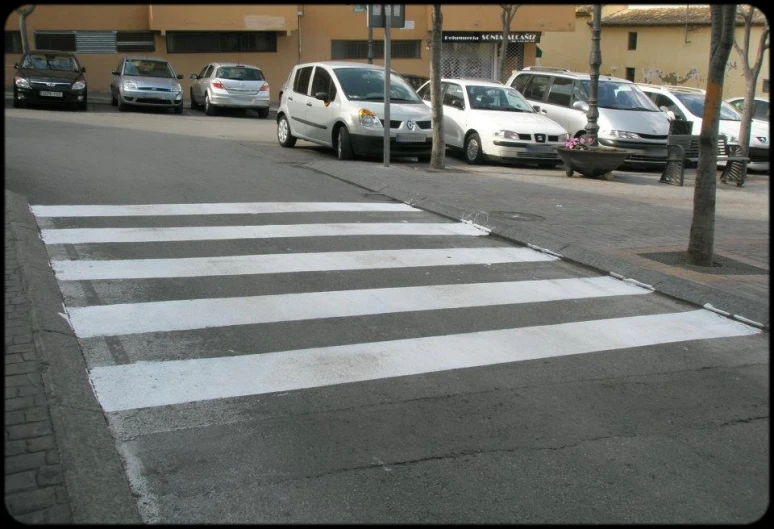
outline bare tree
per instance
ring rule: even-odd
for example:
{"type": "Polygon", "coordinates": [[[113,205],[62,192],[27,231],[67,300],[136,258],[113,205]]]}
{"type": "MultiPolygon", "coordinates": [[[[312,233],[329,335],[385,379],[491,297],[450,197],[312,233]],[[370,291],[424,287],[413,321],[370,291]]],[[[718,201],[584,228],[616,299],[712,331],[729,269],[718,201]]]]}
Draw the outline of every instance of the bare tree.
{"type": "Polygon", "coordinates": [[[430,67],[430,84],[432,115],[432,126],[433,130],[432,141],[432,148],[430,166],[436,169],[443,169],[445,165],[445,147],[443,117],[443,108],[441,96],[441,61],[443,17],[440,5],[434,4],[432,14],[431,60],[430,67]]]}
{"type": "Polygon", "coordinates": [[[30,15],[34,10],[37,5],[34,4],[24,6],[15,8],[15,12],[19,15],[19,22],[21,39],[22,47],[22,52],[26,54],[29,50],[28,40],[26,26],[26,17],[30,15]]]}
{"type": "Polygon", "coordinates": [[[752,23],[756,8],[750,5],[739,6],[738,11],[744,22],[744,34],[741,48],[735,39],[733,45],[742,60],[742,65],[745,82],[744,105],[742,115],[742,120],[740,128],[739,143],[744,156],[749,155],[749,148],[755,91],[758,77],[763,63],[763,56],[769,48],[769,37],[770,29],[767,22],[760,37],[754,64],[750,67],[750,46],[752,23]]]}
{"type": "Polygon", "coordinates": [[[516,13],[521,6],[521,4],[517,4],[515,5],[500,5],[501,11],[500,15],[502,23],[502,39],[499,46],[499,51],[497,71],[495,73],[494,80],[498,82],[504,82],[507,77],[503,75],[503,71],[509,40],[511,23],[516,13]]]}
{"type": "Polygon", "coordinates": [[[736,4],[711,5],[711,34],[710,57],[705,100],[699,143],[699,156],[694,194],[693,216],[686,259],[689,264],[709,267],[713,266],[717,164],[717,146],[720,108],[726,67],[734,39],[736,8],[736,4]]]}

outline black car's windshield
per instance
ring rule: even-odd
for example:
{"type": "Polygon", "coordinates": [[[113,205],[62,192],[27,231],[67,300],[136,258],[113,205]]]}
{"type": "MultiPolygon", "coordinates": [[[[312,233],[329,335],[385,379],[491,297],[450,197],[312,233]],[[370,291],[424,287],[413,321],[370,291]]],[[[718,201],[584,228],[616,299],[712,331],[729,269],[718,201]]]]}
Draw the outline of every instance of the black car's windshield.
{"type": "MultiPolygon", "coordinates": [[[[648,111],[660,112],[653,102],[634,84],[614,81],[598,80],[598,107],[618,110],[625,110],[648,111]]],[[[590,80],[583,80],[582,84],[586,94],[590,93],[590,80]]]]}
{"type": "Polygon", "coordinates": [[[76,60],[71,55],[45,54],[35,53],[26,56],[22,62],[21,67],[26,69],[80,72],[80,68],[76,60]]]}
{"type": "Polygon", "coordinates": [[[226,80],[258,81],[263,81],[264,77],[261,71],[255,68],[250,68],[242,66],[236,66],[232,67],[222,67],[218,68],[215,77],[226,80]]]}
{"type": "Polygon", "coordinates": [[[137,76],[163,78],[176,78],[168,63],[162,61],[158,61],[138,59],[126,59],[122,75],[131,76],[137,76]]]}
{"type": "Polygon", "coordinates": [[[466,89],[470,103],[471,109],[501,111],[524,112],[535,112],[528,102],[514,89],[509,87],[497,87],[485,85],[467,85],[466,89]]]}
{"type": "MultiPolygon", "coordinates": [[[[687,108],[690,113],[697,117],[702,118],[704,111],[705,95],[702,93],[685,93],[673,91],[673,95],[687,108]]],[[[741,116],[732,106],[725,102],[721,102],[720,115],[719,119],[724,120],[737,121],[741,121],[741,116]]]]}
{"type": "MultiPolygon", "coordinates": [[[[362,101],[384,101],[384,92],[385,84],[384,71],[370,68],[336,68],[334,72],[340,83],[347,99],[362,101]]],[[[390,79],[390,101],[395,102],[420,104],[421,101],[412,87],[399,75],[392,73],[390,79]]]]}

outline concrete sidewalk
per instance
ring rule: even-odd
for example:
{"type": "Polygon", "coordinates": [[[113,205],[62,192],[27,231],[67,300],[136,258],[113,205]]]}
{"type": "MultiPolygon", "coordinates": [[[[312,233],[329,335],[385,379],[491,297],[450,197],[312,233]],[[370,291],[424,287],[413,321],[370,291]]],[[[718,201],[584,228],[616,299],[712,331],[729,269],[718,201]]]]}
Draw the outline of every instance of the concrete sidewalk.
{"type": "Polygon", "coordinates": [[[497,165],[469,166],[454,162],[442,171],[431,170],[428,166],[393,164],[389,167],[374,161],[358,161],[342,163],[337,160],[322,160],[305,166],[363,187],[372,193],[379,193],[456,220],[470,221],[490,229],[493,234],[521,244],[530,245],[560,255],[565,259],[650,286],[656,291],[684,301],[714,309],[765,328],[769,327],[769,175],[750,174],[743,187],[717,183],[714,268],[690,266],[684,262],[692,219],[695,170],[687,170],[684,188],[660,183],[658,173],[615,171],[613,181],[580,177],[567,178],[562,170],[553,171],[497,165]]]}

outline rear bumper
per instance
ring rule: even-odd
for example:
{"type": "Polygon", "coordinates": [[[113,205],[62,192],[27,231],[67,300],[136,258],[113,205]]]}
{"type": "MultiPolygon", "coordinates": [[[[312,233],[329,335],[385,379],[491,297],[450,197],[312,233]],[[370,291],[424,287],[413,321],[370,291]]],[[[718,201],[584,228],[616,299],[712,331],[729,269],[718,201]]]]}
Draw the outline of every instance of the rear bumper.
{"type": "Polygon", "coordinates": [[[210,93],[210,104],[219,107],[248,108],[269,108],[270,100],[268,93],[263,92],[267,95],[260,95],[240,96],[225,94],[220,94],[210,93]]]}

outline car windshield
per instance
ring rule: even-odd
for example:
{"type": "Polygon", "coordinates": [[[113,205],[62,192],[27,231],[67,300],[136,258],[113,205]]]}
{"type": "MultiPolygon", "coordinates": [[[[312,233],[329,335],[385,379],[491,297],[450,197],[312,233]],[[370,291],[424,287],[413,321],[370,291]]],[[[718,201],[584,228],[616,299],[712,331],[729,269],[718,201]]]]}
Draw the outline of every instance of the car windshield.
{"type": "Polygon", "coordinates": [[[470,103],[471,109],[484,110],[506,111],[519,112],[526,112],[530,113],[534,112],[531,106],[515,89],[508,87],[497,87],[485,85],[467,85],[466,89],[470,103]]]}
{"type": "Polygon", "coordinates": [[[47,70],[77,72],[81,70],[77,62],[72,56],[55,54],[29,54],[22,62],[21,68],[40,70],[47,70]]]}
{"type": "Polygon", "coordinates": [[[176,78],[168,63],[162,61],[158,61],[138,59],[127,59],[124,66],[123,75],[130,76],[137,76],[163,78],[176,78]]]}
{"type": "MultiPolygon", "coordinates": [[[[362,101],[384,101],[384,92],[385,84],[384,71],[370,68],[336,68],[334,72],[340,83],[347,99],[362,101]]],[[[392,73],[390,79],[390,87],[391,91],[390,98],[391,102],[422,103],[412,87],[399,75],[392,73]]]]}
{"type": "MultiPolygon", "coordinates": [[[[672,91],[673,95],[686,107],[691,114],[702,119],[704,113],[705,93],[687,93],[672,91]]],[[[733,121],[741,121],[741,115],[729,104],[725,102],[721,102],[720,115],[719,119],[733,121]]]]}
{"type": "MultiPolygon", "coordinates": [[[[653,102],[633,83],[625,83],[616,81],[598,80],[598,107],[619,110],[651,111],[660,112],[653,102]]],[[[582,84],[586,94],[590,93],[590,80],[583,80],[582,84]]]]}
{"type": "Polygon", "coordinates": [[[258,81],[264,80],[264,77],[261,71],[255,68],[250,68],[242,66],[235,66],[231,67],[222,67],[218,68],[215,77],[226,80],[258,81]]]}

